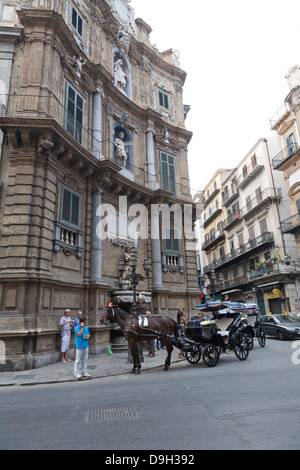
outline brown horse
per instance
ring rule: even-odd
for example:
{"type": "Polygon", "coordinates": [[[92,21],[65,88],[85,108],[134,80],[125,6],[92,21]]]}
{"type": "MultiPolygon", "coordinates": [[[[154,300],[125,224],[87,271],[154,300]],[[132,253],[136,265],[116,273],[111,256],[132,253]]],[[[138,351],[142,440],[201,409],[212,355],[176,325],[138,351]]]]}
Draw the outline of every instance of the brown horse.
{"type": "Polygon", "coordinates": [[[141,365],[138,352],[138,342],[151,340],[162,337],[167,350],[167,356],[164,367],[165,372],[169,369],[171,362],[171,355],[173,350],[172,341],[172,336],[178,337],[177,323],[169,317],[159,316],[155,316],[148,318],[148,326],[139,326],[139,318],[126,312],[118,307],[113,305],[114,306],[107,306],[103,321],[116,322],[122,330],[131,350],[133,359],[133,368],[131,371],[132,374],[140,374],[141,365]]]}

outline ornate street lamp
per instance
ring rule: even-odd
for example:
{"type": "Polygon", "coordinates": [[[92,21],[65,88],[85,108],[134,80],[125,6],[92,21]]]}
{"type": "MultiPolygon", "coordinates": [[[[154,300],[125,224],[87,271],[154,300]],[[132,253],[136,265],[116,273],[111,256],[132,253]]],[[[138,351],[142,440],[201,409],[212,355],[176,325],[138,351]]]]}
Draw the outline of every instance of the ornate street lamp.
{"type": "MultiPolygon", "coordinates": [[[[139,282],[144,280],[149,277],[150,269],[150,264],[149,259],[145,258],[143,263],[143,267],[146,277],[136,272],[137,266],[137,251],[135,247],[131,247],[130,268],[129,274],[125,277],[124,281],[129,281],[131,286],[133,290],[133,301],[132,310],[134,315],[137,316],[137,295],[136,290],[139,282]]],[[[123,265],[125,266],[124,260],[120,260],[119,265],[119,272],[124,272],[123,265]]]]}

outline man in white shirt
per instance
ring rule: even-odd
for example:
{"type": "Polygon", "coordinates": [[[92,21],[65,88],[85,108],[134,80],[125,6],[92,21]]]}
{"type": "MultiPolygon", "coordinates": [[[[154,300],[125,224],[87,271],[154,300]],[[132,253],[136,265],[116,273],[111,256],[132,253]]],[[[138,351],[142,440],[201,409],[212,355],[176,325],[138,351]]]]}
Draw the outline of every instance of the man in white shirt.
{"type": "Polygon", "coordinates": [[[69,317],[70,315],[70,310],[66,309],[64,313],[64,316],[60,319],[61,335],[61,355],[62,353],[61,359],[63,362],[67,362],[71,361],[66,355],[69,348],[71,333],[70,327],[73,325],[74,321],[69,317]]]}

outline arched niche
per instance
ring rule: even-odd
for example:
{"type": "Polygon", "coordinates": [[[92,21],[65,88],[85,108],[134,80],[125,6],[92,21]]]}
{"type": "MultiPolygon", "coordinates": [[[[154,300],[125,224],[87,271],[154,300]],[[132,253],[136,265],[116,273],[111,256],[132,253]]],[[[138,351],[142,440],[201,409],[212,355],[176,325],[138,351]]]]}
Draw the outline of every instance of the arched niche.
{"type": "Polygon", "coordinates": [[[132,172],[133,172],[133,154],[132,137],[130,131],[126,127],[119,123],[115,123],[113,127],[113,153],[115,162],[124,168],[132,172]],[[124,158],[122,155],[122,145],[126,152],[126,162],[124,162],[124,158]]]}

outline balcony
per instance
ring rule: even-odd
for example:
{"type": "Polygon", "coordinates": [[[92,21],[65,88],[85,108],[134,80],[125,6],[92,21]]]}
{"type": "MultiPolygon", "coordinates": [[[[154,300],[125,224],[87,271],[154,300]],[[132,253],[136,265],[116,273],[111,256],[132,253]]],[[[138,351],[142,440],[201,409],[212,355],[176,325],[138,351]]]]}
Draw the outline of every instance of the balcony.
{"type": "Polygon", "coordinates": [[[202,246],[202,250],[207,250],[211,248],[212,246],[225,238],[225,234],[224,234],[223,230],[218,230],[212,236],[205,240],[205,241],[202,246]]]}
{"type": "Polygon", "coordinates": [[[207,196],[204,200],[204,206],[207,207],[208,205],[219,192],[221,188],[215,187],[212,192],[212,193],[207,196]]]}
{"type": "Polygon", "coordinates": [[[272,130],[275,126],[280,124],[286,117],[290,111],[290,109],[288,103],[285,102],[276,112],[271,118],[270,121],[270,126],[272,130]]]}
{"type": "Polygon", "coordinates": [[[279,169],[281,165],[290,159],[298,152],[299,148],[296,142],[293,142],[288,146],[283,149],[278,155],[276,155],[272,161],[272,165],[274,170],[279,169]]]}
{"type": "MultiPolygon", "coordinates": [[[[274,244],[274,236],[272,232],[266,232],[250,241],[236,249],[231,250],[229,254],[223,256],[212,263],[215,268],[224,267],[231,264],[247,259],[251,256],[255,255],[267,249],[271,248],[274,244]]],[[[205,266],[203,270],[205,274],[210,271],[211,267],[211,262],[209,265],[205,266]]]]}
{"type": "Polygon", "coordinates": [[[282,199],[282,195],[281,188],[267,188],[257,194],[255,198],[251,199],[241,210],[242,218],[247,221],[256,215],[263,210],[273,201],[278,201],[282,199]]]}
{"type": "Polygon", "coordinates": [[[263,171],[264,167],[263,160],[261,159],[257,159],[256,163],[252,163],[245,168],[242,175],[239,176],[237,180],[238,187],[239,189],[243,189],[249,184],[263,171]]]}
{"type": "Polygon", "coordinates": [[[232,191],[223,192],[222,195],[222,204],[224,207],[228,207],[239,195],[239,192],[237,188],[236,190],[232,191]]]}
{"type": "Polygon", "coordinates": [[[76,254],[77,258],[81,258],[83,253],[83,232],[80,230],[73,229],[60,222],[56,221],[54,224],[54,231],[53,248],[54,252],[63,251],[66,255],[76,254]]]}
{"type": "Polygon", "coordinates": [[[223,224],[224,230],[228,230],[235,224],[241,220],[242,216],[241,210],[237,212],[229,215],[229,216],[224,222],[223,224]]]}
{"type": "Polygon", "coordinates": [[[293,234],[300,233],[300,213],[298,213],[285,220],[280,223],[281,232],[284,234],[288,234],[286,233],[293,234]]]}
{"type": "Polygon", "coordinates": [[[214,206],[204,213],[204,217],[206,217],[204,221],[204,228],[206,228],[216,217],[222,213],[222,209],[220,206],[216,205],[214,205],[214,206]]]}
{"type": "Polygon", "coordinates": [[[163,252],[162,255],[162,271],[165,273],[169,271],[174,272],[178,271],[181,274],[185,273],[184,272],[184,259],[182,254],[178,253],[171,253],[163,252]]]}

